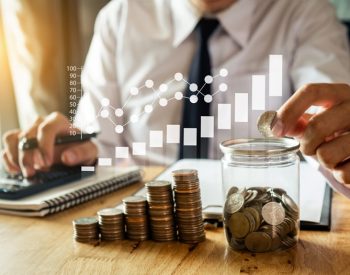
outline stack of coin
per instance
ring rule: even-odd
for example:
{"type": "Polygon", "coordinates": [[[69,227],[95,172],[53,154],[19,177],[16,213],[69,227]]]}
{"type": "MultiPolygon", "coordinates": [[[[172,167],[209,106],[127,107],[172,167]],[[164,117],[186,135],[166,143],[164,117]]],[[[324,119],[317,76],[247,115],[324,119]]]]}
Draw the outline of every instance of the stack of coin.
{"type": "Polygon", "coordinates": [[[128,239],[140,241],[147,240],[149,237],[148,219],[147,210],[147,201],[145,197],[139,196],[131,196],[123,199],[124,210],[126,225],[127,235],[128,239]]]}
{"type": "Polygon", "coordinates": [[[299,230],[299,208],[292,198],[287,195],[286,191],[280,188],[264,187],[241,188],[233,187],[228,191],[224,209],[224,220],[226,237],[229,244],[233,249],[242,250],[246,249],[253,252],[263,252],[292,247],[296,244],[299,230]]]}
{"type": "Polygon", "coordinates": [[[74,239],[79,242],[87,243],[92,242],[99,240],[99,235],[98,220],[94,217],[87,217],[85,218],[81,218],[74,220],[73,221],[73,231],[74,239]]]}
{"type": "Polygon", "coordinates": [[[97,212],[101,236],[101,239],[104,240],[109,241],[120,240],[124,238],[125,225],[124,224],[123,212],[119,209],[115,208],[106,208],[97,212]]]}
{"type": "Polygon", "coordinates": [[[197,243],[205,240],[205,235],[202,214],[202,207],[198,174],[196,170],[177,170],[172,172],[174,180],[174,185],[176,218],[178,227],[179,238],[181,242],[188,243],[197,243]]]}
{"type": "Polygon", "coordinates": [[[171,241],[176,239],[176,232],[174,214],[174,206],[172,190],[171,183],[167,181],[154,181],[146,183],[147,199],[149,207],[149,211],[151,230],[152,239],[156,241],[171,241]]]}

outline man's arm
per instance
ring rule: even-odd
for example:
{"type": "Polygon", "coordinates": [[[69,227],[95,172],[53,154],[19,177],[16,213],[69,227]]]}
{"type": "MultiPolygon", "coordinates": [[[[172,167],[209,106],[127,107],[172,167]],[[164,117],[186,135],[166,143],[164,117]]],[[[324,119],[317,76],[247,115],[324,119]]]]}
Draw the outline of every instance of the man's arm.
{"type": "Polygon", "coordinates": [[[291,76],[295,91],[296,90],[306,84],[311,83],[350,83],[350,58],[349,43],[347,39],[345,27],[337,20],[335,12],[332,6],[325,0],[312,0],[308,1],[304,1],[300,9],[296,19],[295,31],[297,32],[296,39],[296,50],[294,54],[291,70],[291,76]]]}
{"type": "Polygon", "coordinates": [[[97,145],[99,149],[99,154],[103,156],[110,156],[113,151],[115,146],[123,144],[123,138],[115,132],[115,127],[111,121],[116,121],[116,117],[112,108],[106,108],[109,112],[109,118],[102,118],[99,114],[101,110],[101,99],[106,98],[110,101],[110,105],[115,107],[120,106],[120,94],[118,86],[116,62],[117,40],[117,36],[119,25],[119,15],[122,7],[120,1],[112,1],[100,11],[96,19],[94,35],[89,50],[85,63],[82,75],[82,83],[84,95],[80,101],[75,122],[76,126],[84,131],[88,128],[92,128],[96,131],[101,131],[100,135],[98,136],[97,145]]]}

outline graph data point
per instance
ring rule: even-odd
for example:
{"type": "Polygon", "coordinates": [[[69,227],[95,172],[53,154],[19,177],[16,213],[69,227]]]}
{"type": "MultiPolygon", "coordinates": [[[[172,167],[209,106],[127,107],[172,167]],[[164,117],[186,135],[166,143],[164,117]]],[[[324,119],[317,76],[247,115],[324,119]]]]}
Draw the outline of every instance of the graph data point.
{"type": "Polygon", "coordinates": [[[194,95],[190,96],[190,102],[193,103],[193,104],[198,102],[198,96],[194,95]]]}
{"type": "Polygon", "coordinates": [[[135,123],[139,121],[139,115],[135,114],[134,114],[130,116],[130,121],[133,123],[135,123]]]}
{"type": "Polygon", "coordinates": [[[181,92],[176,92],[175,95],[175,99],[177,100],[181,100],[183,97],[183,93],[181,92]]]}
{"type": "Polygon", "coordinates": [[[94,128],[91,126],[87,126],[85,130],[87,134],[92,134],[94,132],[94,128]]]}
{"type": "Polygon", "coordinates": [[[118,107],[115,111],[115,115],[118,117],[122,117],[124,113],[123,109],[119,108],[118,107]]]}
{"type": "Polygon", "coordinates": [[[159,91],[162,92],[166,92],[168,90],[168,86],[165,84],[161,84],[159,87],[159,91]]]}
{"type": "Polygon", "coordinates": [[[212,102],[213,97],[210,95],[208,94],[204,96],[204,100],[207,104],[208,103],[212,102]]]}
{"type": "Polygon", "coordinates": [[[219,76],[226,77],[228,74],[228,70],[224,68],[222,68],[219,73],[221,75],[219,76]]]}
{"type": "Polygon", "coordinates": [[[101,105],[105,107],[109,106],[110,102],[111,101],[107,98],[102,98],[101,101],[101,105]]]}
{"type": "Polygon", "coordinates": [[[227,88],[227,84],[223,83],[222,82],[219,86],[219,90],[222,92],[226,92],[228,87],[227,88]]]}
{"type": "Polygon", "coordinates": [[[189,87],[190,91],[195,92],[198,90],[198,87],[196,83],[192,83],[192,85],[191,83],[189,87]]]}
{"type": "Polygon", "coordinates": [[[102,118],[107,118],[109,115],[109,111],[105,109],[103,110],[102,110],[100,114],[102,118]]]}
{"type": "Polygon", "coordinates": [[[174,77],[176,81],[180,81],[183,80],[183,76],[180,72],[176,72],[178,73],[175,73],[174,77]]]}
{"type": "Polygon", "coordinates": [[[136,87],[132,87],[130,90],[130,94],[133,95],[138,95],[139,91],[140,90],[136,87]]]}
{"type": "Polygon", "coordinates": [[[210,84],[213,82],[213,77],[209,75],[207,75],[207,77],[206,75],[204,79],[205,83],[210,84]]]}
{"type": "Polygon", "coordinates": [[[146,106],[145,104],[144,111],[147,113],[151,113],[153,110],[153,106],[149,104],[147,104],[146,106]]]}
{"type": "Polygon", "coordinates": [[[165,98],[161,98],[159,101],[159,105],[163,107],[167,106],[168,102],[169,101],[165,98]]]}
{"type": "Polygon", "coordinates": [[[154,86],[154,82],[151,80],[146,80],[145,82],[145,86],[148,88],[152,88],[154,86]]]}
{"type": "Polygon", "coordinates": [[[123,133],[124,129],[125,128],[121,125],[117,125],[115,128],[115,132],[118,134],[123,133]]]}

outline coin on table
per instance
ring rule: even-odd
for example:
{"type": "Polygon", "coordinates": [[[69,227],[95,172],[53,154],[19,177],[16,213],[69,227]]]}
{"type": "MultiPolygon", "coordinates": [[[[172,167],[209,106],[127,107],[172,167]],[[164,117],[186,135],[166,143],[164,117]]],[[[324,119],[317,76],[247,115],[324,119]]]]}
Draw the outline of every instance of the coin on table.
{"type": "Polygon", "coordinates": [[[98,240],[99,236],[98,223],[97,219],[94,217],[88,217],[84,218],[80,218],[73,221],[73,235],[75,240],[80,242],[84,242],[88,243],[89,242],[98,240]]]}
{"type": "Polygon", "coordinates": [[[282,223],[285,218],[285,211],[283,207],[280,203],[274,202],[270,202],[266,204],[265,204],[262,209],[262,214],[263,218],[268,224],[273,225],[278,225],[282,223]]]}
{"type": "Polygon", "coordinates": [[[235,193],[231,195],[230,195],[227,200],[225,204],[225,211],[231,214],[235,213],[241,210],[243,206],[245,201],[243,195],[242,195],[239,193],[235,193]]]}
{"type": "Polygon", "coordinates": [[[259,116],[257,123],[257,127],[260,133],[265,137],[272,137],[274,136],[272,132],[272,126],[274,125],[277,113],[276,111],[267,111],[265,112],[259,116]]]}

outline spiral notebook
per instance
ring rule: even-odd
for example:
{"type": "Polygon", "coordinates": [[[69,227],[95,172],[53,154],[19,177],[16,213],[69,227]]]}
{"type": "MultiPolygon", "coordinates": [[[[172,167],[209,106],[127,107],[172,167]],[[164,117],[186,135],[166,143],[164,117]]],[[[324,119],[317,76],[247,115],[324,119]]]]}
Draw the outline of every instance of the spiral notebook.
{"type": "Polygon", "coordinates": [[[0,213],[24,216],[44,216],[65,210],[72,207],[114,191],[141,180],[141,170],[137,167],[120,168],[110,167],[97,167],[95,174],[77,181],[61,186],[50,189],[32,196],[16,200],[0,200],[0,213]]]}

